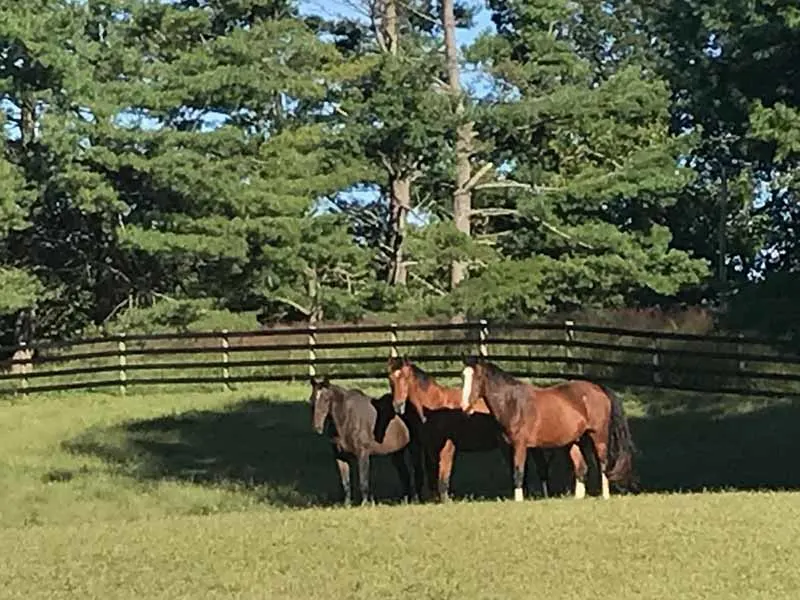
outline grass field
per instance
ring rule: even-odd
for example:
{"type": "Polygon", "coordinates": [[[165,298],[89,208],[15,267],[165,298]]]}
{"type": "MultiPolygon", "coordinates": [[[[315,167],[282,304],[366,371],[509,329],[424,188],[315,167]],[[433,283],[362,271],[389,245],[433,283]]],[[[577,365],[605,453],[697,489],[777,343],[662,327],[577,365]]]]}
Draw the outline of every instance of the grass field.
{"type": "Polygon", "coordinates": [[[327,443],[310,430],[305,386],[272,386],[218,394],[48,395],[0,405],[0,598],[572,598],[794,598],[800,586],[800,518],[800,472],[794,460],[800,450],[800,408],[788,402],[756,403],[733,399],[669,395],[625,395],[645,494],[601,500],[554,499],[516,504],[496,499],[510,496],[510,482],[502,459],[495,453],[458,456],[453,483],[457,497],[474,497],[448,505],[400,506],[392,502],[400,487],[386,459],[375,460],[373,480],[379,506],[348,509],[332,506],[339,498],[337,476],[327,443]]]}

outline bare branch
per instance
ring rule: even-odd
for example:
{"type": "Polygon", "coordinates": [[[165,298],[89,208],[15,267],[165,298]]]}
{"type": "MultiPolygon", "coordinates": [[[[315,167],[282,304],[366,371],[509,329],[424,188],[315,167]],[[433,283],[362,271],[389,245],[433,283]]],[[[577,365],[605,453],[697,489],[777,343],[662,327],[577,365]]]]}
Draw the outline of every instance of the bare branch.
{"type": "Polygon", "coordinates": [[[288,298],[281,296],[272,296],[271,299],[278,302],[285,304],[294,308],[309,318],[311,316],[312,312],[298,303],[288,298]]]}
{"type": "Polygon", "coordinates": [[[177,303],[179,301],[176,299],[159,292],[153,291],[148,292],[153,296],[173,303],[177,303]]]}
{"type": "Polygon", "coordinates": [[[511,180],[500,180],[502,181],[489,182],[475,185],[473,189],[477,190],[494,189],[504,189],[508,188],[515,189],[523,189],[535,193],[539,193],[563,191],[565,188],[561,187],[541,186],[536,186],[511,180]]]}
{"type": "Polygon", "coordinates": [[[484,165],[476,172],[472,176],[465,185],[463,190],[457,190],[457,192],[468,192],[472,190],[477,184],[480,179],[494,166],[492,162],[489,162],[484,165]]]}
{"type": "Polygon", "coordinates": [[[603,160],[609,161],[616,169],[621,170],[624,168],[622,164],[614,159],[604,154],[594,150],[586,145],[581,145],[579,149],[596,158],[603,160]]]}
{"type": "Polygon", "coordinates": [[[446,296],[447,292],[439,288],[413,272],[409,272],[409,276],[416,281],[420,283],[430,291],[440,296],[446,296]]]}
{"type": "Polygon", "coordinates": [[[495,208],[489,207],[487,208],[477,209],[473,209],[471,212],[472,215],[489,217],[494,216],[502,216],[519,215],[519,209],[501,208],[495,208]]]}
{"type": "Polygon", "coordinates": [[[410,12],[427,21],[435,25],[440,25],[439,20],[417,9],[409,4],[410,3],[400,1],[399,4],[405,8],[410,12]]]}
{"type": "Polygon", "coordinates": [[[538,217],[531,217],[535,220],[541,223],[545,228],[549,230],[553,233],[565,239],[575,242],[577,245],[586,249],[592,250],[596,249],[594,247],[586,243],[576,239],[572,236],[560,230],[555,226],[538,217]]]}

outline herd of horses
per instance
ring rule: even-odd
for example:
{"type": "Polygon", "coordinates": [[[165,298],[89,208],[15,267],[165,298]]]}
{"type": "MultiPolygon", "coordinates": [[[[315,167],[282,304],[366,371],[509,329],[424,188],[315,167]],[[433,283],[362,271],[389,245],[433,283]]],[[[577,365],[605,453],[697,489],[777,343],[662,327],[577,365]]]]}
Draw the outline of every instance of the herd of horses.
{"type": "Polygon", "coordinates": [[[370,456],[388,454],[398,473],[406,500],[433,498],[443,502],[449,499],[451,474],[456,453],[502,450],[507,459],[516,501],[523,501],[527,487],[526,462],[529,455],[533,460],[544,497],[549,496],[553,459],[561,455],[569,458],[569,482],[576,499],[585,497],[588,485],[591,494],[609,498],[612,483],[619,489],[638,490],[638,483],[633,466],[634,446],[621,400],[612,390],[590,381],[574,380],[547,387],[537,387],[514,377],[483,357],[464,358],[461,387],[445,387],[406,358],[393,357],[388,360],[388,377],[392,392],[375,399],[358,390],[333,385],[327,378],[311,378],[312,425],[317,433],[329,436],[341,480],[345,505],[352,503],[351,466],[356,465],[361,503],[370,502],[370,456]],[[409,457],[413,468],[413,479],[407,464],[409,457]],[[405,410],[409,402],[414,410],[405,410]]]}

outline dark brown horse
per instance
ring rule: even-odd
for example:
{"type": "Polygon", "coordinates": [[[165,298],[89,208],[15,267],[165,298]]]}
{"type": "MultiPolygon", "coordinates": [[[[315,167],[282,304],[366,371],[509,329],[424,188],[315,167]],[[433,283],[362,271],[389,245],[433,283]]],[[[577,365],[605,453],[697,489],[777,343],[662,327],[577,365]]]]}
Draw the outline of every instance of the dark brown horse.
{"type": "Polygon", "coordinates": [[[544,388],[536,387],[513,377],[496,365],[481,358],[470,357],[464,360],[461,408],[468,413],[483,400],[502,428],[513,450],[515,500],[523,500],[522,486],[528,449],[568,447],[575,467],[576,479],[575,495],[582,498],[585,494],[585,478],[590,466],[595,466],[594,475],[599,471],[603,498],[610,496],[609,481],[623,483],[633,479],[632,462],[634,447],[621,402],[613,392],[589,381],[572,381],[544,388]]]}
{"type": "MultiPolygon", "coordinates": [[[[422,423],[421,436],[424,448],[428,479],[432,487],[437,482],[436,490],[431,489],[441,502],[448,500],[452,470],[456,451],[474,452],[489,451],[500,448],[508,460],[510,469],[513,465],[511,448],[503,438],[503,431],[482,400],[478,399],[471,414],[466,414],[461,408],[462,393],[460,388],[442,386],[422,369],[405,358],[392,357],[388,362],[388,376],[391,386],[395,411],[399,414],[404,414],[406,401],[410,402],[422,423]]],[[[545,497],[547,493],[548,464],[546,460],[536,463],[543,465],[539,473],[545,497]]],[[[550,451],[536,450],[541,453],[550,451]]]]}
{"type": "Polygon", "coordinates": [[[412,456],[417,498],[423,484],[421,454],[417,442],[412,442],[409,427],[404,420],[394,414],[391,395],[387,394],[378,399],[373,399],[358,390],[342,388],[332,384],[324,377],[311,379],[312,392],[310,398],[313,428],[320,434],[327,432],[330,436],[344,494],[345,505],[351,503],[351,481],[350,470],[351,462],[357,462],[362,505],[371,500],[369,480],[370,455],[389,455],[393,464],[398,472],[406,499],[412,498],[411,477],[405,458],[407,450],[412,456]]]}

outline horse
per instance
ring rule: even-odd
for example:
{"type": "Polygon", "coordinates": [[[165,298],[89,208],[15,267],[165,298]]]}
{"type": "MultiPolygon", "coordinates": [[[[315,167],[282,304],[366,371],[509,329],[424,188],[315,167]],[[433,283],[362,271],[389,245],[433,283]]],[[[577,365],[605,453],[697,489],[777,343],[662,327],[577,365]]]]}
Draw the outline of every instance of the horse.
{"type": "Polygon", "coordinates": [[[483,400],[500,425],[513,449],[513,470],[514,500],[523,501],[523,484],[528,448],[569,448],[575,469],[576,480],[575,493],[576,499],[586,496],[584,480],[590,465],[598,466],[601,480],[602,496],[606,499],[610,497],[609,481],[624,482],[633,480],[632,456],[635,450],[621,401],[611,390],[589,381],[576,380],[542,388],[519,380],[483,358],[466,357],[462,374],[462,390],[461,409],[468,413],[483,400]]]}
{"type": "MultiPolygon", "coordinates": [[[[473,412],[468,414],[461,410],[461,388],[442,386],[422,369],[405,358],[391,357],[387,365],[395,412],[399,415],[404,414],[407,401],[411,403],[421,422],[421,432],[425,450],[426,466],[432,493],[437,496],[439,501],[445,502],[449,500],[451,476],[456,450],[470,452],[490,451],[500,447],[508,460],[509,468],[513,468],[512,449],[503,438],[503,431],[482,399],[478,399],[473,412]]],[[[547,468],[539,472],[544,495],[548,495],[547,468]]],[[[537,449],[536,452],[551,452],[537,449]]]]}
{"type": "Polygon", "coordinates": [[[326,377],[318,379],[313,376],[310,381],[312,388],[309,400],[311,407],[313,427],[318,434],[327,433],[330,438],[343,489],[345,505],[351,505],[351,486],[350,465],[355,459],[358,467],[358,476],[362,505],[372,500],[369,482],[370,456],[375,455],[388,455],[398,473],[406,500],[412,497],[411,478],[405,457],[407,451],[411,454],[415,481],[415,497],[419,498],[423,482],[421,458],[416,441],[412,440],[409,427],[403,419],[393,413],[391,394],[386,394],[378,399],[373,399],[356,389],[347,389],[331,384],[326,377]],[[333,429],[325,428],[332,423],[333,429]]]}

